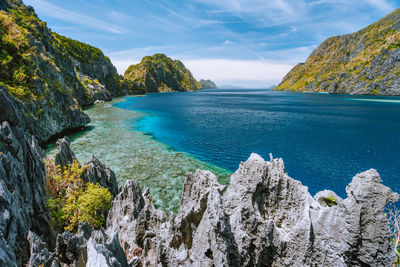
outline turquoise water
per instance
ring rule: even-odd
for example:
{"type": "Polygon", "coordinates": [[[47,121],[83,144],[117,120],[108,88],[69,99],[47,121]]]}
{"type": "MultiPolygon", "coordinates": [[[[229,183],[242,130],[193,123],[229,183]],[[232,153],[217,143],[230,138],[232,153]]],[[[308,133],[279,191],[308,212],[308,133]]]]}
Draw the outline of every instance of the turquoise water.
{"type": "Polygon", "coordinates": [[[154,94],[141,97],[128,97],[125,102],[116,103],[114,106],[130,111],[143,112],[149,115],[134,121],[124,120],[135,130],[150,134],[157,140],[168,145],[176,151],[186,152],[199,160],[233,171],[237,169],[240,162],[246,160],[253,151],[268,159],[271,151],[275,157],[283,157],[286,168],[290,176],[303,182],[312,194],[324,189],[330,189],[345,197],[345,188],[355,174],[375,167],[381,175],[384,183],[400,193],[399,175],[400,171],[400,97],[378,97],[279,92],[246,89],[236,90],[226,90],[218,89],[195,92],[154,94]]]}
{"type": "MultiPolygon", "coordinates": [[[[127,179],[138,180],[143,189],[148,188],[153,196],[155,205],[167,211],[176,211],[180,204],[180,199],[186,172],[194,172],[197,168],[210,170],[218,176],[221,183],[228,183],[230,172],[211,164],[202,162],[187,153],[177,152],[167,145],[156,140],[150,135],[136,128],[135,124],[145,117],[144,113],[117,108],[112,104],[123,103],[124,99],[119,99],[112,102],[98,105],[84,111],[90,116],[91,120],[87,130],[70,136],[72,149],[80,162],[86,162],[94,155],[111,168],[116,174],[118,183],[121,187],[127,179]]],[[[52,157],[57,152],[54,144],[47,147],[46,154],[52,157]]]]}

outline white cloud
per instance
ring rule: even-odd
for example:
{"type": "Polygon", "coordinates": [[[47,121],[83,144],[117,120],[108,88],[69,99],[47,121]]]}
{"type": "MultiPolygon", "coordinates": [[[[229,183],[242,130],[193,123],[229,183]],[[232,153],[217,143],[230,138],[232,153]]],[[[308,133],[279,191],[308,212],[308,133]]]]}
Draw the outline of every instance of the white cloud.
{"type": "Polygon", "coordinates": [[[285,23],[296,21],[298,17],[302,16],[307,6],[304,1],[295,0],[219,0],[193,0],[217,8],[217,10],[212,10],[209,12],[224,12],[232,14],[243,19],[255,20],[259,23],[266,25],[285,23]]]}
{"type": "Polygon", "coordinates": [[[102,20],[96,19],[89,16],[85,15],[62,8],[48,2],[44,0],[25,0],[24,2],[29,5],[33,5],[37,11],[49,17],[52,17],[60,20],[78,25],[81,25],[89,27],[93,29],[102,30],[107,32],[116,34],[120,34],[125,33],[123,29],[115,25],[107,23],[102,20]]]}
{"type": "Polygon", "coordinates": [[[189,60],[182,60],[185,65],[192,73],[196,79],[211,79],[219,85],[225,85],[227,84],[245,87],[258,87],[274,85],[280,82],[283,77],[287,74],[293,66],[286,64],[273,63],[268,61],[256,60],[243,60],[221,59],[193,59],[189,60]]]}
{"type": "MultiPolygon", "coordinates": [[[[282,79],[291,69],[294,65],[276,63],[259,60],[243,60],[221,59],[197,59],[181,60],[192,73],[197,80],[202,79],[210,79],[217,83],[217,85],[233,85],[251,88],[249,87],[255,88],[274,85],[279,83],[282,79]]],[[[111,57],[112,62],[116,67],[119,73],[123,74],[130,65],[139,63],[140,60],[126,60],[118,59],[116,60],[111,57]]]]}
{"type": "Polygon", "coordinates": [[[111,58],[110,58],[113,64],[116,68],[119,74],[123,75],[127,69],[130,65],[139,63],[141,61],[137,60],[138,61],[134,60],[114,60],[111,58]]]}
{"type": "Polygon", "coordinates": [[[396,8],[393,6],[385,0],[366,0],[367,3],[373,7],[378,9],[384,12],[390,12],[394,10],[396,8]]]}

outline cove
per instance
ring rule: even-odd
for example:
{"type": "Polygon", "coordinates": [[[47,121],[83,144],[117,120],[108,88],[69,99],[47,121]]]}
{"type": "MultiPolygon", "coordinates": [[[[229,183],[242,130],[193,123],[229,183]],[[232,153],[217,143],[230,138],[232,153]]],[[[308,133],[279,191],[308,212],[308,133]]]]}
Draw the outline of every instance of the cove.
{"type": "MultiPolygon", "coordinates": [[[[138,180],[144,191],[147,187],[154,198],[154,205],[164,210],[176,212],[180,205],[180,199],[186,174],[199,168],[209,170],[216,174],[220,183],[227,184],[231,173],[227,170],[201,161],[188,154],[176,151],[167,145],[156,140],[150,135],[137,129],[136,124],[147,115],[142,112],[127,110],[112,106],[125,102],[125,98],[112,101],[89,108],[84,111],[91,117],[91,122],[85,130],[71,135],[71,147],[80,162],[86,162],[94,155],[111,168],[116,174],[118,185],[122,186],[127,179],[138,180]]],[[[46,156],[54,156],[57,151],[56,145],[53,143],[46,148],[46,156]]]]}
{"type": "Polygon", "coordinates": [[[260,154],[264,159],[268,159],[271,152],[274,157],[283,157],[286,169],[290,176],[301,181],[312,194],[324,189],[334,190],[340,196],[345,197],[345,188],[355,174],[373,168],[379,172],[385,185],[389,186],[396,192],[400,192],[399,174],[400,170],[400,105],[398,97],[359,96],[301,93],[277,92],[267,90],[241,89],[230,90],[226,89],[215,89],[194,92],[151,94],[141,97],[127,97],[126,101],[115,103],[114,106],[130,111],[141,112],[148,115],[137,119],[128,117],[124,119],[126,127],[132,130],[146,133],[177,151],[188,153],[197,159],[232,171],[236,170],[240,162],[246,160],[252,152],[260,154]]]}

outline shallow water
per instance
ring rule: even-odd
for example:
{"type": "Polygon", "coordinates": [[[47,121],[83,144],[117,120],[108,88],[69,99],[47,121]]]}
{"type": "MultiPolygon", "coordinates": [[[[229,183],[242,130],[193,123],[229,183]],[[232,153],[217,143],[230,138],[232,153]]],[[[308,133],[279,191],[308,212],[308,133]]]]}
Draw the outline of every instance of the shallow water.
{"type": "MultiPolygon", "coordinates": [[[[188,154],[175,151],[166,145],[156,140],[150,135],[136,129],[136,123],[146,115],[144,113],[121,109],[111,105],[125,100],[120,99],[115,101],[98,105],[85,111],[90,117],[92,122],[88,125],[90,129],[71,136],[71,147],[80,162],[86,162],[94,155],[107,165],[116,173],[117,180],[120,187],[127,179],[138,180],[143,189],[148,188],[153,196],[155,205],[167,211],[175,211],[179,208],[181,194],[186,173],[193,172],[198,168],[210,170],[217,175],[221,183],[227,184],[229,179],[229,171],[198,160],[188,154]]],[[[48,156],[53,156],[57,152],[54,144],[45,149],[48,156]]]]}
{"type": "Polygon", "coordinates": [[[271,151],[275,157],[283,157],[288,174],[309,187],[310,194],[314,194],[323,189],[331,189],[346,198],[345,188],[355,174],[373,168],[377,169],[386,185],[390,186],[394,191],[400,192],[400,97],[357,96],[279,92],[245,89],[235,90],[217,89],[194,92],[153,94],[142,97],[128,97],[126,101],[114,105],[129,110],[142,111],[150,115],[132,124],[140,130],[151,134],[158,140],[170,146],[176,150],[189,153],[198,159],[233,171],[237,169],[240,162],[246,160],[253,151],[259,154],[267,160],[271,151]]]}

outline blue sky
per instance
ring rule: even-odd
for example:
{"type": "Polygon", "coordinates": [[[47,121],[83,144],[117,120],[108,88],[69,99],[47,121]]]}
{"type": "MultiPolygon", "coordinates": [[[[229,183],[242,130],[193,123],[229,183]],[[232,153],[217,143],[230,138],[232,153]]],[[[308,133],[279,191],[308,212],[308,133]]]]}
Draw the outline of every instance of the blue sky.
{"type": "Polygon", "coordinates": [[[51,29],[63,35],[88,43],[101,49],[110,58],[121,74],[131,64],[139,62],[143,56],[159,53],[164,53],[173,58],[182,60],[198,80],[204,78],[213,80],[219,85],[233,85],[252,88],[265,87],[279,83],[283,77],[296,63],[304,61],[316,46],[330,36],[354,32],[374,22],[400,6],[400,0],[212,0],[85,0],[24,0],[26,4],[33,6],[41,19],[46,21],[51,29]]]}

